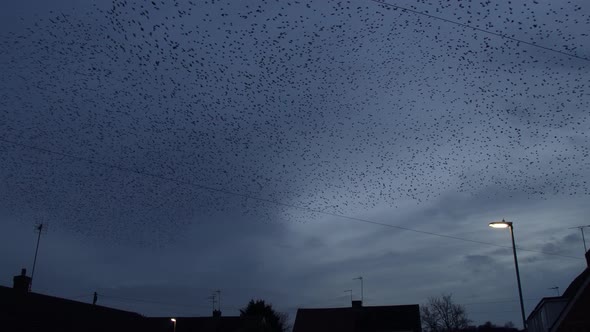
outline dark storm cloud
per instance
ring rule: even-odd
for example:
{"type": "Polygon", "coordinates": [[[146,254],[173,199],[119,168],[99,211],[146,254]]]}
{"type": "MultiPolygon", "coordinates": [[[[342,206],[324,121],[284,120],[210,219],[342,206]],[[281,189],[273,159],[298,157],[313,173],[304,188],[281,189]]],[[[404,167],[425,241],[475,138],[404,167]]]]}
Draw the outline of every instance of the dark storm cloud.
{"type": "Polygon", "coordinates": [[[495,263],[493,259],[489,256],[477,255],[465,255],[465,263],[468,265],[477,273],[485,272],[485,270],[495,270],[493,264],[495,263]]]}

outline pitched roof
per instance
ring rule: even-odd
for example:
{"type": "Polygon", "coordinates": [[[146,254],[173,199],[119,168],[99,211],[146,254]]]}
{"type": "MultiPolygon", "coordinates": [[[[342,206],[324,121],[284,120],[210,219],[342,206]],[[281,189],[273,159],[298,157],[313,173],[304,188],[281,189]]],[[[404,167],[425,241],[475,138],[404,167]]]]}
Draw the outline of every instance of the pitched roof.
{"type": "Polygon", "coordinates": [[[24,331],[42,330],[47,331],[76,331],[80,330],[91,331],[126,331],[141,328],[143,323],[143,316],[135,313],[56,297],[29,292],[25,293],[11,288],[0,286],[0,330],[6,330],[16,329],[24,331]]]}
{"type": "Polygon", "coordinates": [[[590,311],[590,250],[585,254],[589,266],[573,280],[561,296],[555,297],[543,298],[529,315],[527,319],[530,323],[529,324],[533,323],[539,319],[537,316],[546,305],[550,303],[563,302],[563,307],[553,320],[542,324],[550,324],[544,327],[552,332],[564,330],[564,328],[573,324],[577,328],[583,326],[590,329],[590,318],[587,318],[587,312],[590,311]]]}
{"type": "Polygon", "coordinates": [[[567,325],[573,325],[578,328],[583,327],[586,329],[590,328],[590,318],[587,314],[590,310],[590,267],[587,267],[568,287],[562,296],[568,299],[568,302],[551,328],[550,331],[558,331],[563,330],[563,327],[567,325]]]}
{"type": "MultiPolygon", "coordinates": [[[[145,317],[137,313],[51,296],[36,293],[19,291],[12,288],[0,286],[0,331],[44,331],[48,332],[87,331],[91,332],[106,331],[112,332],[123,331],[171,332],[172,323],[170,317],[145,317]]],[[[240,332],[244,330],[244,324],[248,323],[248,319],[223,316],[225,317],[174,317],[177,321],[176,332],[240,332]]]]}
{"type": "Polygon", "coordinates": [[[587,280],[590,276],[590,268],[586,268],[585,270],[572,281],[563,294],[562,297],[568,298],[572,298],[579,290],[582,286],[585,280],[587,280]]]}
{"type": "Polygon", "coordinates": [[[304,309],[298,309],[293,332],[312,332],[316,331],[326,332],[335,331],[344,332],[351,331],[349,332],[361,331],[365,332],[390,331],[406,331],[421,332],[421,326],[419,305],[380,306],[336,308],[304,309]]]}

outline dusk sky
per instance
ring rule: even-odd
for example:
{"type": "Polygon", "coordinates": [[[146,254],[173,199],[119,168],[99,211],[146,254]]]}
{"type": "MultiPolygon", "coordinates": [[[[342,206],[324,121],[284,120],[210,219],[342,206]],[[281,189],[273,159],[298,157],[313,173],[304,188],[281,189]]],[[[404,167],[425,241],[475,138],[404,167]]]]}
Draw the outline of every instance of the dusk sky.
{"type": "Polygon", "coordinates": [[[555,286],[562,292],[586,265],[580,231],[571,227],[590,224],[590,3],[586,1],[430,1],[388,0],[386,5],[370,0],[332,1],[244,1],[26,0],[0,3],[0,285],[8,286],[24,266],[31,271],[36,243],[35,223],[48,224],[47,232],[42,235],[32,291],[88,302],[96,290],[100,304],[153,316],[210,315],[212,291],[220,290],[223,315],[237,315],[251,298],[261,298],[294,317],[296,309],[350,306],[349,288],[360,299],[359,275],[364,278],[364,305],[426,304],[427,298],[447,293],[466,308],[472,323],[521,324],[509,230],[490,229],[488,222],[504,219],[513,221],[527,316],[541,297],[556,295],[555,286]]]}

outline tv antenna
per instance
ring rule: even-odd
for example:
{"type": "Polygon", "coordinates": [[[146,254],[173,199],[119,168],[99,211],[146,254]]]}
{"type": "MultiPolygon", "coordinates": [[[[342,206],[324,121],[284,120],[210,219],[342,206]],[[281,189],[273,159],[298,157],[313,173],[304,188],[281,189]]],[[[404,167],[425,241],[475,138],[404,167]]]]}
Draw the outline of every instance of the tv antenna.
{"type": "Polygon", "coordinates": [[[557,296],[560,296],[559,289],[559,287],[557,286],[555,286],[548,289],[556,290],[557,294],[557,296]]]}
{"type": "Polygon", "coordinates": [[[215,291],[213,296],[215,296],[216,293],[217,295],[217,299],[218,309],[217,309],[220,313],[221,311],[221,292],[219,289],[215,291]]]}
{"type": "Polygon", "coordinates": [[[31,275],[31,286],[32,284],[35,270],[38,253],[39,246],[41,235],[47,233],[47,229],[48,225],[43,223],[37,223],[34,228],[36,233],[38,233],[38,237],[36,247],[33,265],[31,275]]]}
{"type": "Polygon", "coordinates": [[[212,311],[215,311],[216,298],[215,294],[213,294],[207,297],[207,299],[211,301],[212,309],[212,311]]]}
{"type": "Polygon", "coordinates": [[[361,288],[361,301],[362,303],[364,299],[364,295],[363,292],[364,294],[363,283],[363,278],[364,277],[360,276],[356,278],[353,278],[353,280],[360,280],[361,288]]]}
{"type": "Polygon", "coordinates": [[[349,289],[344,291],[346,293],[350,293],[350,298],[352,304],[353,296],[352,298],[353,291],[352,289],[349,289]]]}
{"type": "Polygon", "coordinates": [[[580,229],[582,236],[583,243],[584,247],[584,254],[588,251],[585,240],[584,229],[585,228],[589,228],[590,226],[590,225],[584,225],[580,226],[571,227],[568,229],[580,229]]]}

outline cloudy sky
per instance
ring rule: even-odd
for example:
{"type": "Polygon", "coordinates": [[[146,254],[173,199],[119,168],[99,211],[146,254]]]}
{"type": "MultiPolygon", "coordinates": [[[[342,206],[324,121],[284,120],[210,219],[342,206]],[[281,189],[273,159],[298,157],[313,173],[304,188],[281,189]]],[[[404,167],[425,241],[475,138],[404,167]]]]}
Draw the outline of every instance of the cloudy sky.
{"type": "Polygon", "coordinates": [[[207,298],[219,288],[223,314],[234,315],[252,298],[263,298],[294,317],[295,308],[349,306],[348,288],[360,298],[360,283],[352,278],[363,276],[365,305],[422,304],[430,297],[448,293],[465,306],[473,323],[521,324],[509,231],[489,229],[487,222],[504,219],[514,222],[527,315],[540,298],[562,291],[585,266],[581,233],[569,227],[588,225],[590,184],[590,93],[590,6],[584,1],[483,2],[390,0],[383,4],[368,0],[332,1],[209,1],[71,0],[51,1],[30,0],[0,4],[0,69],[0,226],[0,284],[7,286],[23,266],[31,269],[36,244],[35,223],[49,225],[42,237],[33,291],[89,302],[97,290],[100,304],[157,316],[210,315],[211,304],[207,298]]]}

